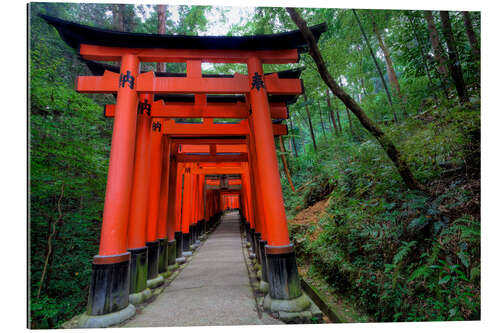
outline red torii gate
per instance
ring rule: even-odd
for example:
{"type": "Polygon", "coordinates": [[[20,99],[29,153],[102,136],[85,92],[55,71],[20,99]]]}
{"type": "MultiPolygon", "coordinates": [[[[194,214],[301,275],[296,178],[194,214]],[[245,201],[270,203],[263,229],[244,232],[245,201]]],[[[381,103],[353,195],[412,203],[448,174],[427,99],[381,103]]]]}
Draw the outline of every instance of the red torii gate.
{"type": "MultiPolygon", "coordinates": [[[[193,163],[202,163],[204,156],[189,157],[178,153],[176,139],[201,136],[218,138],[217,144],[229,138],[243,137],[248,148],[246,153],[240,153],[237,162],[246,164],[246,170],[241,173],[243,213],[252,230],[262,238],[257,246],[254,241],[253,248],[258,253],[270,288],[265,306],[276,311],[287,311],[291,306],[299,310],[309,306],[302,299],[293,246],[289,240],[273,136],[286,134],[286,126],[272,125],[272,112],[282,119],[283,105],[270,105],[269,96],[284,95],[297,95],[303,92],[299,78],[281,78],[276,74],[264,75],[262,65],[266,63],[280,64],[297,62],[299,53],[305,51],[306,43],[298,31],[280,34],[246,37],[195,37],[122,33],[89,27],[42,15],[45,20],[56,28],[63,39],[71,46],[78,49],[82,57],[89,60],[120,62],[119,74],[105,70],[102,76],[78,77],[76,86],[77,91],[87,93],[116,93],[116,107],[106,107],[106,115],[114,115],[114,123],[99,252],[94,258],[87,315],[82,317],[81,327],[108,326],[124,320],[135,314],[135,307],[129,302],[139,302],[148,296],[144,284],[154,287],[161,280],[158,274],[166,262],[170,265],[171,257],[165,258],[174,232],[181,230],[178,224],[180,200],[171,200],[181,193],[179,175],[184,175],[184,197],[191,198],[196,194],[196,201],[182,200],[182,237],[187,234],[191,244],[192,224],[191,208],[195,207],[195,219],[203,216],[199,208],[202,201],[200,189],[204,182],[192,177],[193,163]],[[180,112],[170,109],[167,103],[154,103],[155,117],[204,118],[203,124],[180,124],[146,115],[154,109],[149,103],[157,94],[194,94],[195,103],[191,105],[178,105],[180,112]],[[201,74],[201,62],[242,63],[247,65],[249,75],[236,74],[230,77],[212,77],[201,74]],[[185,76],[156,76],[154,72],[140,73],[140,62],[186,62],[188,71],[185,76]],[[219,105],[209,104],[207,94],[243,94],[247,105],[235,105],[225,116],[219,105]],[[238,124],[214,124],[210,117],[227,117],[245,118],[238,124]],[[147,262],[147,283],[144,277],[144,262],[147,262]]],[[[205,162],[234,162],[235,156],[210,154],[205,162]]],[[[325,28],[323,24],[311,29],[317,40],[325,28]]],[[[212,199],[221,208],[220,199],[212,199]]],[[[217,216],[221,209],[210,212],[217,216]]]]}

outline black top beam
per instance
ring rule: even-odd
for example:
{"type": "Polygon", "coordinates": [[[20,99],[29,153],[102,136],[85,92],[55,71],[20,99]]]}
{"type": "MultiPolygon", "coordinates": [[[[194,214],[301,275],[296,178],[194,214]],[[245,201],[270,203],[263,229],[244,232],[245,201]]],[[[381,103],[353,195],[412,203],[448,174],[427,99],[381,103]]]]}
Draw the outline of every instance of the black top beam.
{"type": "MultiPolygon", "coordinates": [[[[166,35],[121,32],[87,26],[64,20],[58,18],[40,14],[42,18],[57,29],[62,39],[72,48],[79,49],[81,44],[85,44],[115,47],[138,48],[188,49],[213,50],[239,50],[248,51],[296,49],[301,53],[307,52],[307,44],[299,30],[275,34],[247,36],[200,36],[166,35]]],[[[326,31],[326,23],[321,24],[309,27],[317,42],[321,34],[326,31]]]]}

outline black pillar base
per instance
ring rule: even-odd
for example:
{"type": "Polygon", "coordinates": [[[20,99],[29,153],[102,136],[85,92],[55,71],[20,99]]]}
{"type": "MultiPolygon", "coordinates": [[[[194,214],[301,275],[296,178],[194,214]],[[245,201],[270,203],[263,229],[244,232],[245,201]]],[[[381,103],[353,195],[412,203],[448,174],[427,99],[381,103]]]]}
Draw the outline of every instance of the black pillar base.
{"type": "Polygon", "coordinates": [[[168,244],[168,239],[166,238],[162,238],[164,239],[159,239],[159,252],[158,269],[158,273],[163,273],[167,271],[168,244]]]}
{"type": "Polygon", "coordinates": [[[155,241],[153,242],[146,242],[146,246],[148,247],[148,280],[152,280],[158,276],[159,252],[159,246],[160,242],[159,241],[155,241]]]}
{"type": "Polygon", "coordinates": [[[190,249],[191,241],[191,233],[182,233],[182,248],[183,252],[188,252],[192,249],[190,249]]]}
{"type": "Polygon", "coordinates": [[[261,238],[261,233],[259,232],[255,232],[254,235],[254,241],[255,247],[254,252],[256,255],[256,256],[258,263],[262,263],[262,261],[260,257],[260,244],[259,242],[261,238]]]}
{"type": "Polygon", "coordinates": [[[183,250],[182,243],[183,238],[182,237],[182,232],[175,232],[176,250],[176,258],[181,258],[183,250]]]}
{"type": "Polygon", "coordinates": [[[175,265],[176,263],[176,240],[169,240],[167,244],[168,249],[167,252],[167,266],[175,265]]]}
{"type": "Polygon", "coordinates": [[[267,259],[265,253],[265,246],[267,245],[267,241],[265,240],[260,239],[259,242],[259,255],[261,259],[261,278],[264,282],[268,282],[268,275],[267,263],[267,259]]]}
{"type": "Polygon", "coordinates": [[[245,224],[245,231],[247,242],[250,242],[250,225],[248,221],[245,224]]]}
{"type": "Polygon", "coordinates": [[[130,252],[126,252],[121,254],[112,256],[94,256],[92,267],[92,272],[87,309],[87,314],[91,316],[103,315],[119,311],[126,308],[129,304],[130,273],[129,269],[130,265],[130,252]]]}
{"type": "Polygon", "coordinates": [[[295,254],[292,243],[291,245],[274,247],[274,246],[265,245],[266,258],[267,262],[267,271],[269,286],[269,294],[272,299],[293,299],[302,295],[295,254]]]}
{"type": "Polygon", "coordinates": [[[254,254],[255,252],[255,248],[256,248],[254,240],[255,240],[254,233],[255,235],[255,229],[251,228],[249,230],[249,241],[251,245],[251,249],[254,254]]]}
{"type": "MultiPolygon", "coordinates": [[[[189,237],[186,239],[188,239],[188,243],[189,245],[193,245],[194,241],[193,243],[194,235],[193,237],[194,232],[193,229],[193,225],[190,225],[189,228],[189,237]]],[[[189,251],[188,249],[187,251],[189,251]]]]}
{"type": "Polygon", "coordinates": [[[207,228],[206,223],[207,221],[204,219],[202,219],[201,222],[201,234],[203,235],[207,232],[207,228]]]}
{"type": "Polygon", "coordinates": [[[127,249],[131,253],[130,260],[130,284],[129,293],[132,294],[139,293],[146,289],[147,285],[148,263],[148,247],[143,247],[141,248],[127,249]]]}

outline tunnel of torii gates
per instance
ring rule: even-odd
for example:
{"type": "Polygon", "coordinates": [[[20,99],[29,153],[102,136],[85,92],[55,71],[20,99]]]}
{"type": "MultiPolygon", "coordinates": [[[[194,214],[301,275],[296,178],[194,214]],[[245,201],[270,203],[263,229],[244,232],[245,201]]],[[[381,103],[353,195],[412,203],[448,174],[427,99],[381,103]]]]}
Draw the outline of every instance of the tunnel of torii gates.
{"type": "MultiPolygon", "coordinates": [[[[108,93],[116,95],[116,105],[105,105],[105,116],[113,119],[113,130],[99,251],[94,258],[87,310],[79,324],[84,327],[116,324],[135,314],[135,305],[151,297],[151,289],[162,284],[166,275],[186,259],[196,247],[201,236],[213,227],[226,209],[239,209],[251,248],[262,268],[261,291],[267,292],[265,308],[274,311],[303,311],[311,306],[301,291],[294,250],[289,238],[274,140],[274,136],[287,135],[287,127],[280,121],[288,117],[287,106],[303,93],[300,69],[264,74],[263,64],[297,63],[300,53],[307,51],[307,45],[299,31],[268,35],[236,37],[154,35],[118,32],[86,26],[47,16],[41,16],[56,29],[64,41],[77,50],[94,76],[78,76],[75,89],[82,93],[108,93]],[[212,75],[201,73],[203,63],[240,63],[246,65],[248,74],[212,75]],[[186,62],[186,73],[140,72],[140,62],[186,62]],[[219,117],[240,120],[230,123],[216,122],[219,117]],[[119,68],[98,61],[120,62],[119,68]]],[[[322,24],[310,28],[317,41],[327,27],[322,24]]]]}

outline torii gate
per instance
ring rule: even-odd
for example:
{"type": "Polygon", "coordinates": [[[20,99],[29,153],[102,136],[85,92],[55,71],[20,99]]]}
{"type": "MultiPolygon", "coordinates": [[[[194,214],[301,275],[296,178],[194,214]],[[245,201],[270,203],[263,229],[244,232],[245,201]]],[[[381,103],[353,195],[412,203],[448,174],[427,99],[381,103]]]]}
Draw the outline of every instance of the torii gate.
{"type": "MultiPolygon", "coordinates": [[[[300,286],[293,247],[289,240],[273,135],[286,134],[286,127],[272,124],[272,114],[282,113],[282,105],[270,105],[270,96],[302,94],[301,80],[294,78],[281,78],[276,74],[264,75],[262,64],[281,64],[298,62],[299,52],[306,51],[306,43],[299,31],[278,34],[245,37],[179,36],[124,33],[89,27],[51,17],[40,15],[50,24],[54,26],[68,45],[77,49],[83,58],[89,60],[120,62],[119,74],[107,70],[100,76],[78,77],[76,90],[83,93],[116,93],[116,106],[106,108],[106,114],[114,116],[114,122],[99,253],[94,257],[87,315],[82,318],[81,327],[92,327],[115,324],[133,316],[136,308],[128,301],[133,289],[128,277],[136,265],[132,279],[142,277],[139,267],[146,257],[151,262],[161,260],[162,246],[166,250],[170,246],[171,232],[178,229],[175,214],[179,204],[166,200],[180,194],[178,178],[181,163],[192,164],[200,158],[171,163],[172,147],[170,140],[179,137],[208,136],[230,138],[244,137],[248,148],[245,162],[242,154],[240,163],[247,163],[249,171],[242,174],[242,185],[247,191],[246,202],[252,199],[255,203],[246,217],[263,240],[255,249],[263,247],[262,265],[270,287],[265,306],[276,311],[294,309],[300,311],[311,304],[304,302],[300,286]],[[160,94],[194,94],[194,105],[178,105],[178,113],[166,103],[154,103],[155,116],[174,116],[178,118],[203,117],[203,124],[179,124],[172,120],[163,120],[145,115],[154,108],[147,104],[160,94]],[[210,104],[207,94],[237,94],[245,96],[246,105],[236,105],[227,115],[245,118],[238,124],[214,124],[209,118],[226,116],[219,106],[210,104]],[[186,62],[187,74],[174,76],[156,76],[154,72],[140,73],[140,62],[186,62]],[[214,76],[202,75],[201,62],[226,63],[242,63],[247,65],[248,75],[214,76]],[[149,178],[144,175],[149,166],[151,170],[149,178]]],[[[147,268],[148,283],[155,280],[159,265],[155,263],[147,268]]],[[[310,28],[317,40],[325,30],[325,24],[310,28]]],[[[219,156],[209,156],[211,162],[219,160],[219,156]]],[[[192,190],[184,183],[186,193],[192,190]]],[[[183,169],[190,174],[190,166],[183,169]]]]}

